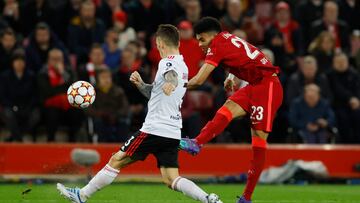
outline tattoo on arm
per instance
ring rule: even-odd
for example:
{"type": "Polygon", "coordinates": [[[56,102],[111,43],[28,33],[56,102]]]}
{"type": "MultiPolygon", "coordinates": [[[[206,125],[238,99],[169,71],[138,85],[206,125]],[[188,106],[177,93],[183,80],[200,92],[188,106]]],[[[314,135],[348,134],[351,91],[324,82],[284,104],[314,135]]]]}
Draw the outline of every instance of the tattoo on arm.
{"type": "Polygon", "coordinates": [[[167,72],[166,72],[164,76],[167,83],[168,82],[172,84],[176,87],[177,87],[178,83],[178,76],[176,72],[177,71],[171,70],[167,72]]]}
{"type": "Polygon", "coordinates": [[[151,93],[153,86],[152,84],[148,84],[145,83],[141,84],[141,86],[138,86],[139,91],[146,97],[149,99],[150,99],[151,93]]]}

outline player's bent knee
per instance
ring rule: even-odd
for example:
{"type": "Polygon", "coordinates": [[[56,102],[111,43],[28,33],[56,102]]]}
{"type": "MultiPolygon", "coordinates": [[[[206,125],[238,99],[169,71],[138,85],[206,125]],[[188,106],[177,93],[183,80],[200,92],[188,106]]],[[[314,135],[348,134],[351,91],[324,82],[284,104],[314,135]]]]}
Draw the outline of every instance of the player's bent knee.
{"type": "Polygon", "coordinates": [[[261,138],[265,140],[267,140],[269,133],[261,130],[252,130],[253,134],[252,132],[253,136],[256,136],[261,138]]]}
{"type": "Polygon", "coordinates": [[[241,117],[246,115],[247,114],[245,110],[239,105],[233,101],[228,99],[225,103],[224,106],[225,107],[231,112],[232,116],[232,118],[241,117]]]}
{"type": "Polygon", "coordinates": [[[112,167],[116,169],[121,169],[127,165],[128,161],[126,159],[128,158],[126,154],[123,152],[118,152],[114,154],[113,154],[111,158],[110,159],[108,164],[112,167]]]}

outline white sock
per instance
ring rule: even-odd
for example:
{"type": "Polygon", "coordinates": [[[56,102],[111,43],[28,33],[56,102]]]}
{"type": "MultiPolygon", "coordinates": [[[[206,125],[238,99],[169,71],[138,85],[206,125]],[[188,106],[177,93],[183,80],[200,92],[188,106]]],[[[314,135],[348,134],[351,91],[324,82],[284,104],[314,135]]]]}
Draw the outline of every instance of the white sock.
{"type": "Polygon", "coordinates": [[[207,203],[207,198],[208,194],[199,187],[193,182],[185,178],[178,176],[173,182],[171,187],[174,190],[181,192],[187,196],[188,196],[195,200],[198,200],[204,203],[207,203]]]}
{"type": "Polygon", "coordinates": [[[107,165],[94,176],[87,185],[80,190],[81,197],[85,199],[85,200],[91,196],[92,194],[106,186],[111,184],[113,181],[117,176],[120,171],[111,167],[111,166],[107,164],[107,165]]]}

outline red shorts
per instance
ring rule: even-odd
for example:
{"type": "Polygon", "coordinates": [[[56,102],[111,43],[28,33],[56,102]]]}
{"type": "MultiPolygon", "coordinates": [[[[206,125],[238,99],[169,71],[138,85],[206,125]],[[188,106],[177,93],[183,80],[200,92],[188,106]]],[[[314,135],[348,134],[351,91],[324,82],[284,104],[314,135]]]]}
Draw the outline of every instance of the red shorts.
{"type": "Polygon", "coordinates": [[[282,103],[283,97],[283,91],[282,86],[277,76],[267,76],[269,77],[264,77],[260,83],[249,85],[236,91],[229,99],[240,105],[246,112],[250,114],[251,124],[252,129],[257,130],[261,130],[267,132],[271,132],[272,128],[273,121],[277,111],[282,103]]]}

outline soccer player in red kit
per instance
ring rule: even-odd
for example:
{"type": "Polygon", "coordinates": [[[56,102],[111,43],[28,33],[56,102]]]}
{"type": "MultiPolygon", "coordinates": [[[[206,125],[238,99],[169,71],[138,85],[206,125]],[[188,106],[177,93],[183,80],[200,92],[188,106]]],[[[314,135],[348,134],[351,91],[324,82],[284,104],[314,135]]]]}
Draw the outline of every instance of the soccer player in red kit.
{"type": "Polygon", "coordinates": [[[272,129],[272,124],[276,113],[282,102],[283,96],[283,92],[281,84],[278,78],[279,67],[273,66],[271,63],[260,50],[242,39],[235,36],[227,32],[222,32],[220,24],[215,18],[205,17],[200,20],[194,27],[194,31],[199,44],[207,53],[204,64],[196,75],[187,84],[187,89],[193,89],[203,84],[215,68],[220,64],[230,72],[229,76],[224,83],[226,89],[232,89],[234,85],[233,77],[235,76],[240,79],[247,81],[248,85],[236,91],[217,112],[213,119],[207,123],[198,136],[194,139],[183,138],[179,148],[196,155],[200,150],[200,146],[208,142],[223,131],[234,118],[249,115],[251,120],[252,144],[253,156],[248,174],[248,178],[246,187],[241,198],[237,199],[237,203],[251,203],[251,197],[265,163],[265,157],[267,145],[267,138],[272,129]]]}

